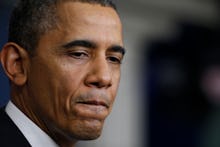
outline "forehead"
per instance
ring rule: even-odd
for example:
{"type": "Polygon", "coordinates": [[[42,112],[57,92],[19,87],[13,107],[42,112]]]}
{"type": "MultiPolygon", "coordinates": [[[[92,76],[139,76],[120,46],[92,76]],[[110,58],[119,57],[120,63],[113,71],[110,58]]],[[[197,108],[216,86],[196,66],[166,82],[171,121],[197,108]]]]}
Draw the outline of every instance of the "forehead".
{"type": "Polygon", "coordinates": [[[57,25],[56,29],[50,31],[41,37],[39,45],[45,48],[47,44],[54,46],[59,46],[64,43],[73,41],[74,40],[89,40],[101,45],[106,45],[102,47],[106,47],[112,44],[115,44],[123,46],[122,33],[122,28],[121,24],[120,19],[117,13],[113,8],[109,7],[105,7],[98,4],[93,4],[77,2],[68,1],[57,5],[57,14],[58,18],[57,25]]]}
{"type": "Polygon", "coordinates": [[[60,24],[69,25],[71,26],[73,24],[71,23],[78,24],[82,25],[85,24],[106,25],[118,27],[122,24],[121,23],[117,13],[113,8],[109,7],[105,7],[98,4],[93,4],[78,2],[74,2],[68,1],[58,5],[58,15],[60,22],[60,24]]]}

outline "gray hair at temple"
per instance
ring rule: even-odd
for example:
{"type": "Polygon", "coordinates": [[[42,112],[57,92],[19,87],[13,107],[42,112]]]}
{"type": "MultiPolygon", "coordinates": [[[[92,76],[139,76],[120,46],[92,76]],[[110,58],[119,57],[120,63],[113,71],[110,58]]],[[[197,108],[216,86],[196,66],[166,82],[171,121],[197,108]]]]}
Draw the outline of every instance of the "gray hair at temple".
{"type": "Polygon", "coordinates": [[[15,7],[12,12],[9,24],[9,28],[8,41],[10,42],[14,42],[16,43],[25,49],[30,53],[32,54],[35,49],[36,48],[38,43],[41,36],[42,35],[55,28],[56,28],[59,19],[56,12],[57,8],[57,6],[61,3],[63,3],[69,1],[86,3],[95,4],[99,4],[106,7],[110,7],[113,8],[117,13],[116,7],[113,1],[109,0],[20,0],[15,7]]]}

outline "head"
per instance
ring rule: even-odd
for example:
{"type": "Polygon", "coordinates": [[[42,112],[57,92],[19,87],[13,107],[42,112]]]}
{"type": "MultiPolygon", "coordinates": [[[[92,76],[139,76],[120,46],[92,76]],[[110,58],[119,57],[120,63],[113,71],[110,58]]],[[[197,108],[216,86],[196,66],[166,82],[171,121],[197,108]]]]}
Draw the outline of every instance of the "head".
{"type": "Polygon", "coordinates": [[[37,0],[22,0],[13,13],[10,24],[9,35],[9,41],[4,46],[1,53],[1,61],[4,69],[11,82],[11,94],[12,100],[16,105],[20,109],[33,121],[60,145],[71,145],[80,140],[95,139],[100,136],[103,126],[105,120],[111,111],[112,107],[117,91],[120,78],[120,68],[124,53],[122,37],[122,28],[120,19],[112,2],[105,0],[37,0]]]}

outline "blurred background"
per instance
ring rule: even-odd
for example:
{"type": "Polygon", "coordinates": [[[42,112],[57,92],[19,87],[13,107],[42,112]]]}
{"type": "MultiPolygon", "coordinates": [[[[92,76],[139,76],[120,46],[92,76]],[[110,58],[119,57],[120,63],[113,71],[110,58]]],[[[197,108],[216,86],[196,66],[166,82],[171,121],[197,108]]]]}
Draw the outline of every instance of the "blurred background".
{"type": "MultiPolygon", "coordinates": [[[[125,59],[122,65],[122,77],[119,92],[114,107],[113,111],[106,121],[102,136],[98,140],[92,141],[83,141],[78,143],[78,147],[158,147],[162,146],[177,147],[220,147],[220,58],[220,23],[219,2],[216,0],[118,0],[116,1],[124,28],[124,42],[127,52],[125,59]]],[[[0,34],[1,32],[0,47],[7,41],[7,28],[9,13],[16,0],[0,0],[0,34]]],[[[9,96],[8,81],[0,68],[0,106],[6,105],[9,96]]]]}

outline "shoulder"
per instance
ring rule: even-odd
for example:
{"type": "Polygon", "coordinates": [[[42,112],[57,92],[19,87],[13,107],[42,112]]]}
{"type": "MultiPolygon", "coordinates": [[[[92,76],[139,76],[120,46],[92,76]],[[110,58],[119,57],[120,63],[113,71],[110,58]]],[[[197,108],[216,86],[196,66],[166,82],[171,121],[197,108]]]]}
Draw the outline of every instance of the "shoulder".
{"type": "Polygon", "coordinates": [[[9,117],[6,113],[3,106],[3,108],[0,108],[0,146],[3,147],[21,146],[26,147],[30,146],[28,142],[20,131],[17,127],[9,117]]]}

